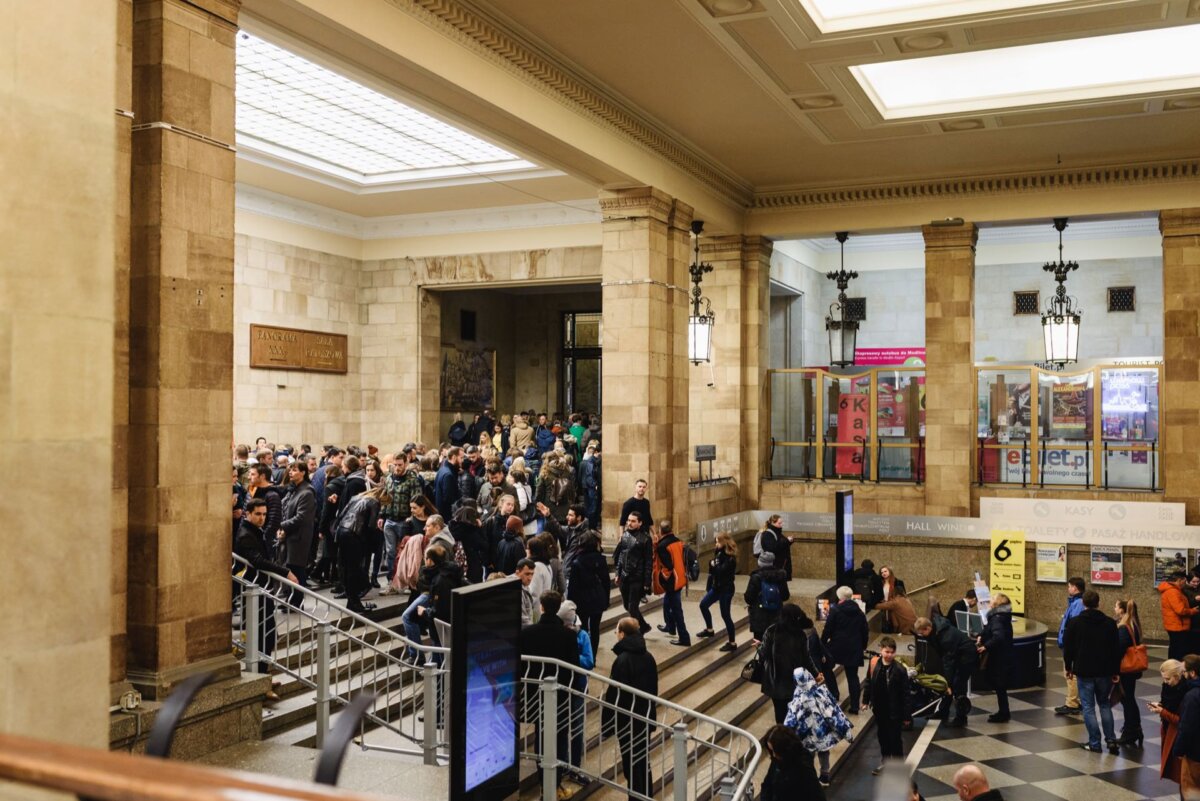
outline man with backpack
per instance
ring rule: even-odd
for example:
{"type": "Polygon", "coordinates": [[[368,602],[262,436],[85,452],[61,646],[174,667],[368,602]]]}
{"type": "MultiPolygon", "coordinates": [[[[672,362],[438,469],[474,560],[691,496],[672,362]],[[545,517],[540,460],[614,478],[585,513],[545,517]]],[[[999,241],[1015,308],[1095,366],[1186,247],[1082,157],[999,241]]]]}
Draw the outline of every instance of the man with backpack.
{"type": "Polygon", "coordinates": [[[758,558],[758,568],[751,573],[744,597],[750,611],[750,625],[753,638],[757,642],[761,642],[766,629],[778,620],[784,603],[790,596],[787,583],[788,579],[784,571],[776,566],[775,554],[765,550],[758,558]]]}
{"type": "Polygon", "coordinates": [[[664,520],[660,525],[661,535],[656,546],[658,569],[657,581],[661,587],[664,595],[663,608],[664,623],[659,625],[658,629],[674,637],[670,642],[673,645],[686,647],[691,645],[691,640],[684,617],[681,598],[682,592],[688,583],[687,567],[684,552],[684,543],[674,534],[669,520],[664,520]]]}

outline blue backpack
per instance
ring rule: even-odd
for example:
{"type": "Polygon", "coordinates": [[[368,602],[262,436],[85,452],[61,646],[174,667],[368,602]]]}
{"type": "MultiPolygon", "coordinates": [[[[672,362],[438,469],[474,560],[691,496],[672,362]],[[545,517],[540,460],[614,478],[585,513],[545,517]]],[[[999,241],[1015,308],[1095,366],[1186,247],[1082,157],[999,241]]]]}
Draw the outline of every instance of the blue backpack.
{"type": "Polygon", "coordinates": [[[782,607],[782,592],[779,584],[775,582],[763,580],[761,586],[760,608],[769,611],[779,611],[782,607]]]}

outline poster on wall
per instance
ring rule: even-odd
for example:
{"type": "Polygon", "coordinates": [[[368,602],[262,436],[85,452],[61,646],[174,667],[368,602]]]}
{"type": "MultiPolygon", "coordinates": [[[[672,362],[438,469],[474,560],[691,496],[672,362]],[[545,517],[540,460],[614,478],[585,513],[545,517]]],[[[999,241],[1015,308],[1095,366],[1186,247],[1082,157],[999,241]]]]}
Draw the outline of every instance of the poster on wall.
{"type": "Polygon", "coordinates": [[[1103,438],[1113,440],[1127,440],[1136,441],[1157,439],[1157,375],[1146,371],[1106,370],[1102,376],[1101,413],[1103,438]]]}
{"type": "MultiPolygon", "coordinates": [[[[860,445],[866,441],[869,429],[869,397],[864,394],[841,394],[838,400],[836,442],[841,443],[852,443],[860,445]]],[[[844,476],[861,476],[864,468],[864,447],[840,447],[835,449],[835,473],[844,476]]]]}
{"type": "Polygon", "coordinates": [[[1087,389],[1084,384],[1055,384],[1052,388],[1052,425],[1057,433],[1083,432],[1086,428],[1087,420],[1087,389]]]}
{"type": "Polygon", "coordinates": [[[1025,569],[1025,536],[1022,530],[993,530],[991,537],[990,572],[989,583],[992,593],[1003,593],[1008,596],[1014,613],[1024,613],[1025,569]]]}
{"type": "Polygon", "coordinates": [[[1098,585],[1110,585],[1119,586],[1123,585],[1123,546],[1105,546],[1093,545],[1090,549],[1090,583],[1098,585]]]}
{"type": "Polygon", "coordinates": [[[903,348],[855,348],[855,366],[894,366],[921,367],[925,366],[925,347],[907,347],[903,348]]]}
{"type": "Polygon", "coordinates": [[[1067,583],[1067,547],[1065,543],[1038,542],[1035,549],[1036,569],[1036,580],[1042,582],[1067,583]]]}
{"type": "Polygon", "coordinates": [[[440,385],[441,389],[441,410],[446,411],[459,411],[478,412],[495,406],[495,351],[491,349],[470,349],[443,345],[441,351],[440,385]]]}
{"type": "Polygon", "coordinates": [[[1163,581],[1173,572],[1179,570],[1187,572],[1189,567],[1187,559],[1188,553],[1187,548],[1154,548],[1154,586],[1158,586],[1163,581]]]}
{"type": "Polygon", "coordinates": [[[1023,384],[1008,385],[1008,405],[1004,417],[1005,422],[999,425],[1006,425],[1011,428],[1016,427],[1022,427],[1027,430],[1031,428],[1031,386],[1028,382],[1023,384]]]}
{"type": "Polygon", "coordinates": [[[910,422],[915,423],[918,429],[923,428],[925,416],[925,383],[923,375],[912,379],[917,386],[916,397],[912,398],[911,383],[900,387],[888,380],[880,380],[877,386],[877,415],[878,435],[884,437],[897,437],[908,436],[908,426],[910,422]],[[916,408],[910,408],[914,405],[909,401],[914,399],[916,408]],[[916,417],[910,418],[910,414],[916,417]]]}

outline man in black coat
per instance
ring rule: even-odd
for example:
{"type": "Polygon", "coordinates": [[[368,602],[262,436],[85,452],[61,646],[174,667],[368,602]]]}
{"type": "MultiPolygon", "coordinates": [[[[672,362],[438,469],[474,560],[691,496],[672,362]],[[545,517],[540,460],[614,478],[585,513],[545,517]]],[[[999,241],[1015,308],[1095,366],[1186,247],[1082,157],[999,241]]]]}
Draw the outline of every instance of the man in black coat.
{"type": "Polygon", "coordinates": [[[646,494],[648,485],[645,479],[638,479],[635,483],[634,495],[626,500],[622,506],[619,521],[619,526],[624,529],[631,512],[638,512],[643,526],[648,529],[653,525],[653,519],[650,508],[650,501],[646,498],[646,494]]]}
{"type": "MultiPolygon", "coordinates": [[[[845,673],[850,702],[849,714],[858,714],[860,706],[861,690],[859,678],[859,671],[863,663],[863,654],[868,642],[868,627],[865,615],[854,599],[852,589],[843,585],[837,589],[838,602],[831,609],[822,634],[822,639],[834,663],[842,666],[845,673]]],[[[836,684],[834,677],[829,676],[830,684],[836,684]]]]}
{"type": "MultiPolygon", "coordinates": [[[[606,704],[602,711],[602,731],[610,736],[615,732],[620,746],[622,770],[630,790],[645,795],[650,795],[653,784],[649,754],[650,721],[656,718],[657,710],[655,701],[631,693],[613,684],[608,686],[604,698],[606,704]]],[[[631,687],[653,697],[658,695],[658,670],[656,660],[647,650],[637,619],[626,617],[619,621],[616,632],[618,640],[613,649],[617,655],[609,676],[614,682],[631,687]]]]}
{"type": "Polygon", "coordinates": [[[651,629],[639,609],[642,598],[651,593],[653,562],[653,543],[639,511],[632,511],[625,523],[626,528],[614,554],[614,559],[617,565],[617,576],[624,607],[630,616],[637,620],[643,634],[651,629]]]}
{"type": "Polygon", "coordinates": [[[463,457],[462,448],[452,447],[448,452],[445,460],[439,468],[435,478],[434,487],[434,503],[444,520],[452,519],[454,509],[461,496],[461,492],[458,477],[463,457]]]}
{"type": "Polygon", "coordinates": [[[1101,752],[1100,739],[1101,727],[1110,753],[1119,754],[1110,700],[1112,685],[1119,682],[1121,654],[1116,622],[1099,610],[1099,595],[1093,590],[1087,590],[1082,595],[1083,611],[1068,622],[1064,635],[1064,664],[1067,675],[1075,677],[1082,706],[1085,726],[1088,734],[1088,742],[1084,747],[1094,752],[1101,752]],[[1099,705],[1101,725],[1097,725],[1095,708],[1099,705]]]}
{"type": "MultiPolygon", "coordinates": [[[[308,478],[307,463],[298,459],[287,470],[288,489],[282,505],[282,518],[276,536],[282,544],[287,568],[298,577],[297,583],[307,586],[307,567],[311,544],[314,533],[314,521],[316,510],[316,496],[308,478]]],[[[300,605],[301,597],[299,592],[293,594],[291,601],[294,605],[300,605]]]]}
{"type": "Polygon", "coordinates": [[[264,534],[264,548],[270,548],[274,546],[276,533],[282,520],[282,497],[279,489],[270,483],[272,471],[270,466],[265,464],[255,464],[250,467],[250,476],[249,497],[263,499],[267,505],[266,519],[262,527],[264,534]]]}
{"type": "Polygon", "coordinates": [[[901,732],[903,723],[911,718],[909,706],[909,685],[907,671],[895,658],[896,642],[891,636],[884,636],[879,641],[880,657],[868,670],[863,700],[872,710],[881,753],[881,764],[873,771],[876,775],[882,771],[883,763],[893,759],[902,760],[904,756],[901,732]]]}
{"type": "Polygon", "coordinates": [[[883,584],[881,576],[875,572],[873,560],[864,559],[859,568],[850,573],[847,579],[866,605],[868,610],[873,609],[876,604],[883,600],[883,584]]]}
{"type": "MultiPolygon", "coordinates": [[[[976,642],[944,617],[936,614],[933,620],[922,617],[917,619],[914,625],[914,633],[925,639],[941,658],[942,672],[950,688],[955,715],[948,725],[952,727],[962,727],[966,725],[970,706],[967,694],[969,681],[978,661],[976,642]]],[[[950,704],[946,703],[939,708],[939,715],[948,715],[950,704]]]]}
{"type": "MultiPolygon", "coordinates": [[[[234,543],[234,553],[252,565],[247,568],[243,578],[267,588],[271,583],[268,573],[283,576],[291,581],[296,582],[296,575],[271,559],[264,544],[263,526],[267,516],[267,502],[261,498],[252,498],[247,501],[245,514],[240,524],[234,543]]],[[[260,604],[257,644],[260,655],[269,656],[273,651],[276,637],[275,608],[273,597],[269,592],[259,596],[260,604]]],[[[265,659],[259,662],[257,668],[259,673],[269,673],[269,666],[265,659]]],[[[269,699],[278,700],[272,689],[266,694],[269,699]]],[[[244,606],[242,611],[244,617],[248,611],[244,606]]]]}
{"type": "MultiPolygon", "coordinates": [[[[567,627],[558,615],[563,599],[558,591],[550,590],[541,594],[540,602],[541,615],[537,622],[522,628],[517,642],[522,657],[534,656],[554,659],[579,667],[579,648],[576,633],[567,627]]],[[[557,694],[557,752],[561,761],[569,755],[569,725],[564,725],[570,718],[570,696],[566,689],[573,685],[573,674],[568,670],[535,662],[526,668],[526,678],[555,679],[561,688],[557,694]]],[[[536,725],[535,750],[540,754],[542,743],[542,723],[541,704],[526,696],[526,720],[533,716],[536,725]]],[[[558,780],[562,780],[564,770],[561,766],[558,771],[558,780]]]]}

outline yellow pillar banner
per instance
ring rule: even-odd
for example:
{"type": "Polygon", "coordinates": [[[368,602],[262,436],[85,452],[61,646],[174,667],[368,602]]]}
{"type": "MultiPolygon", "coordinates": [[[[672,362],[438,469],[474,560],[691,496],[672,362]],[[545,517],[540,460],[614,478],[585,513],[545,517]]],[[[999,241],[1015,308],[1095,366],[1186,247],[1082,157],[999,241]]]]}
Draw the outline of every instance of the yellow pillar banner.
{"type": "Polygon", "coordinates": [[[1011,600],[1013,613],[1024,613],[1025,575],[1025,533],[1019,530],[1005,530],[993,529],[991,537],[990,577],[990,590],[993,602],[997,593],[1004,593],[1011,600]]]}

